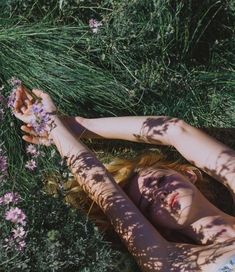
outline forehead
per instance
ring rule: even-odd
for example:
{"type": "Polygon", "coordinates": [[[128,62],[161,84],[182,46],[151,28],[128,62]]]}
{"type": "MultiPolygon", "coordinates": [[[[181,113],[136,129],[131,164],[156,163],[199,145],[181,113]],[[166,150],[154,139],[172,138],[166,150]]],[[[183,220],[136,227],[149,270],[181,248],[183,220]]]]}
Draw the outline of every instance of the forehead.
{"type": "Polygon", "coordinates": [[[135,203],[138,203],[139,199],[141,196],[144,185],[146,180],[151,177],[157,177],[163,174],[170,174],[175,173],[177,172],[170,169],[164,169],[158,168],[160,169],[152,168],[147,168],[145,169],[141,169],[130,181],[128,191],[129,196],[130,196],[135,203]]]}

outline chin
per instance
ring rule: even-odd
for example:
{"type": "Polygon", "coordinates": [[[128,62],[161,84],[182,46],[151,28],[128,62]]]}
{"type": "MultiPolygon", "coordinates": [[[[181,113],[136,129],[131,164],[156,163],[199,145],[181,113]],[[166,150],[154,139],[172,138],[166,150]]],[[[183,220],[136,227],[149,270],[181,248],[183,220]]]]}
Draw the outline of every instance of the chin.
{"type": "Polygon", "coordinates": [[[193,207],[192,202],[188,202],[188,204],[181,205],[180,209],[179,209],[175,218],[177,221],[177,225],[179,225],[179,228],[182,228],[186,226],[190,225],[193,219],[193,207]],[[177,216],[178,214],[178,218],[177,216]]]}

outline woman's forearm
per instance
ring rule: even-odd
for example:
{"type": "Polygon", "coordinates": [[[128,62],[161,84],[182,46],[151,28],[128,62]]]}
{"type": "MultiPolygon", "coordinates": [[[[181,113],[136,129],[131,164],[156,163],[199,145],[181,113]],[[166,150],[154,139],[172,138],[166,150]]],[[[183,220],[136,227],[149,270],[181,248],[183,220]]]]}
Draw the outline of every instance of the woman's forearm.
{"type": "Polygon", "coordinates": [[[171,145],[171,136],[176,128],[180,119],[163,116],[144,116],[140,117],[134,116],[132,117],[114,117],[102,118],[88,119],[79,117],[71,118],[68,123],[71,129],[78,135],[82,135],[82,138],[98,138],[113,139],[126,140],[136,142],[141,142],[155,144],[167,145],[171,145]]]}
{"type": "Polygon", "coordinates": [[[172,145],[190,162],[200,168],[213,177],[231,189],[235,195],[235,151],[230,148],[212,137],[208,135],[199,129],[192,126],[184,122],[181,122],[175,135],[172,139],[172,145]]]}
{"type": "Polygon", "coordinates": [[[88,194],[101,208],[110,220],[114,227],[114,228],[130,251],[136,259],[143,271],[159,271],[161,264],[166,262],[169,244],[155,229],[136,207],[123,191],[116,183],[106,170],[102,163],[97,160],[94,154],[73,135],[56,116],[54,122],[54,127],[50,134],[62,157],[66,159],[68,165],[80,185],[88,194]]]}

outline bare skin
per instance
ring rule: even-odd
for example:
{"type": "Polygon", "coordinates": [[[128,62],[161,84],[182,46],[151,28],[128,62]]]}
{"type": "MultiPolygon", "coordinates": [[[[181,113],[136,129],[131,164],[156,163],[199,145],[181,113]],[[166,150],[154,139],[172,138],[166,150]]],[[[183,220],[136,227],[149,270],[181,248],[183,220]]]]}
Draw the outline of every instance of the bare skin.
{"type": "MultiPolygon", "coordinates": [[[[23,137],[26,142],[50,145],[50,138],[56,146],[62,157],[66,158],[69,167],[79,183],[93,200],[101,207],[112,223],[114,228],[135,258],[142,271],[217,271],[220,266],[235,254],[234,218],[225,214],[207,201],[194,187],[187,178],[171,171],[164,172],[165,178],[160,185],[152,186],[159,181],[159,174],[163,174],[162,169],[146,169],[141,172],[127,196],[120,188],[91,151],[78,138],[78,132],[80,136],[113,139],[119,139],[157,144],[172,145],[188,160],[230,188],[231,192],[235,194],[234,176],[235,172],[235,152],[229,148],[197,129],[176,118],[160,116],[107,118],[95,119],[86,119],[79,117],[71,120],[53,115],[52,120],[55,126],[50,132],[43,135],[36,135],[31,126],[25,125],[21,128],[28,134],[23,137]],[[205,245],[197,245],[167,242],[154,227],[155,223],[163,226],[169,223],[171,228],[180,229],[193,238],[196,243],[205,245]],[[146,205],[150,205],[148,220],[143,214],[146,205]],[[73,130],[73,125],[77,123],[81,129],[73,130]],[[147,185],[144,181],[150,177],[153,179],[147,185]],[[139,209],[135,206],[140,203],[139,209]]],[[[17,92],[15,107],[15,116],[28,124],[28,119],[33,118],[30,108],[34,102],[21,88],[17,92]]],[[[48,112],[54,112],[55,106],[49,96],[38,90],[33,93],[40,98],[48,112]]]]}

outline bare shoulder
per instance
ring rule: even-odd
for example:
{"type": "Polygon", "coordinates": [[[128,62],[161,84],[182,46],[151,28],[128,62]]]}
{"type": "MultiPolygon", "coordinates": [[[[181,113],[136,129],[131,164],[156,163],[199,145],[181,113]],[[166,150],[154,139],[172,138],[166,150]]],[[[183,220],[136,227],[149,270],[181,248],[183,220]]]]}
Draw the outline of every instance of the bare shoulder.
{"type": "Polygon", "coordinates": [[[186,244],[182,245],[178,244],[175,244],[176,250],[169,254],[169,258],[171,263],[170,266],[171,267],[170,271],[183,271],[187,272],[192,271],[199,272],[206,272],[211,271],[216,272],[223,271],[222,268],[228,264],[229,268],[234,261],[234,269],[235,267],[235,237],[226,241],[206,246],[197,246],[186,244]]]}

